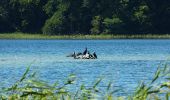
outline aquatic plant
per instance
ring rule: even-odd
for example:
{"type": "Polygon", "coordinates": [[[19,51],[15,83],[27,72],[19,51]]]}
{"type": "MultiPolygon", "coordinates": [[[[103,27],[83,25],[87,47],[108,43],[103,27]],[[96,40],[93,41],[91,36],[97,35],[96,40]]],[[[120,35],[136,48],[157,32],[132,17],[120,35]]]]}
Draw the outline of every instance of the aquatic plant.
{"type": "Polygon", "coordinates": [[[36,78],[36,73],[31,73],[30,71],[30,67],[27,68],[27,69],[20,79],[10,87],[1,89],[0,92],[0,99],[3,100],[9,99],[10,100],[94,100],[98,99],[105,100],[159,100],[163,99],[165,100],[169,100],[170,94],[170,70],[168,64],[165,64],[165,67],[158,67],[153,79],[151,82],[146,82],[148,83],[143,82],[138,86],[133,94],[129,96],[125,97],[121,96],[117,96],[115,95],[119,90],[114,90],[111,82],[109,82],[105,91],[102,91],[98,89],[98,85],[103,81],[103,78],[99,78],[94,84],[94,85],[90,87],[86,87],[85,85],[81,85],[79,89],[78,90],[74,92],[69,90],[67,86],[73,85],[77,77],[73,74],[71,74],[65,82],[61,85],[60,86],[57,82],[53,84],[47,84],[49,83],[44,81],[36,78]],[[156,81],[160,81],[160,83],[158,82],[156,81]]]}
{"type": "Polygon", "coordinates": [[[36,34],[24,33],[18,32],[14,32],[16,33],[6,33],[0,34],[0,39],[45,39],[43,40],[48,39],[169,39],[170,37],[170,35],[168,34],[161,35],[157,34],[134,34],[132,35],[128,34],[130,35],[124,34],[125,35],[121,34],[108,34],[92,35],[94,34],[90,35],[77,34],[67,35],[48,35],[36,34]]]}

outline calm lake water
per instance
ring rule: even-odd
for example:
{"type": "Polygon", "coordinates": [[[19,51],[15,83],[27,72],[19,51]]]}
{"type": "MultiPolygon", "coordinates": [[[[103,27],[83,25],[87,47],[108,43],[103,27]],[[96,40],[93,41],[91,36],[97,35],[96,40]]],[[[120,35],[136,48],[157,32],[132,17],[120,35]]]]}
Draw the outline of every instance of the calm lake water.
{"type": "Polygon", "coordinates": [[[169,59],[170,55],[170,40],[0,40],[0,85],[1,87],[10,85],[21,77],[27,67],[32,63],[31,68],[32,72],[36,71],[39,78],[47,81],[52,84],[58,80],[61,84],[67,77],[70,73],[76,74],[77,78],[77,83],[76,81],[75,87],[71,87],[77,89],[80,84],[86,84],[86,86],[90,86],[96,79],[100,77],[104,77],[103,81],[100,85],[100,87],[105,87],[109,81],[113,82],[115,88],[120,87],[124,90],[121,94],[130,93],[137,86],[139,82],[144,81],[148,81],[152,79],[155,72],[157,68],[157,66],[169,59]],[[67,58],[66,56],[74,51],[81,52],[86,48],[87,47],[91,53],[96,52],[99,58],[95,60],[76,60],[72,58],[67,58]]]}

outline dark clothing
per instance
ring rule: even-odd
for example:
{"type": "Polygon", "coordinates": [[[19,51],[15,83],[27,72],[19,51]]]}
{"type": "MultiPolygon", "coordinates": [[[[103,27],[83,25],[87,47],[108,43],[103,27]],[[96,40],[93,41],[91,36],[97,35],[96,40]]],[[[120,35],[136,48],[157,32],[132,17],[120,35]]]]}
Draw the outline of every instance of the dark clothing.
{"type": "Polygon", "coordinates": [[[82,53],[77,53],[76,57],[77,56],[82,55],[82,53]]]}
{"type": "Polygon", "coordinates": [[[84,56],[87,52],[87,47],[83,53],[84,56]]]}
{"type": "Polygon", "coordinates": [[[93,55],[96,60],[97,58],[97,56],[95,52],[94,51],[93,55]]]}

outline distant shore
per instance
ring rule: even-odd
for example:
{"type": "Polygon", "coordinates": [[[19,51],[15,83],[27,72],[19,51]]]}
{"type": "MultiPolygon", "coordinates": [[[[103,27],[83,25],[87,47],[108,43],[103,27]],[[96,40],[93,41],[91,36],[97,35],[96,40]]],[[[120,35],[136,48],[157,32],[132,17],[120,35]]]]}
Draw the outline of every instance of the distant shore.
{"type": "Polygon", "coordinates": [[[0,39],[40,39],[44,40],[49,39],[102,39],[100,40],[105,39],[170,39],[170,34],[165,34],[161,35],[155,34],[150,34],[136,35],[138,34],[134,35],[124,35],[120,34],[119,36],[119,34],[115,35],[104,34],[98,35],[81,35],[83,34],[75,35],[49,35],[37,34],[21,33],[0,33],[0,39]]]}

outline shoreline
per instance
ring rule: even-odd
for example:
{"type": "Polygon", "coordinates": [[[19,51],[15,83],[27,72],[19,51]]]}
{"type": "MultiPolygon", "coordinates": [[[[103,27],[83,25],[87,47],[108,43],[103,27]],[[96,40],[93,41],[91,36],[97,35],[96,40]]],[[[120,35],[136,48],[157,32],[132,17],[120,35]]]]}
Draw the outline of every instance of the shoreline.
{"type": "Polygon", "coordinates": [[[21,33],[0,33],[0,40],[10,40],[14,39],[19,40],[103,40],[120,39],[170,39],[170,34],[165,34],[161,35],[155,34],[146,34],[140,35],[142,34],[138,35],[137,34],[135,35],[121,35],[123,34],[119,35],[118,34],[114,35],[107,34],[95,35],[81,35],[83,34],[75,35],[49,35],[37,34],[21,33]]]}

